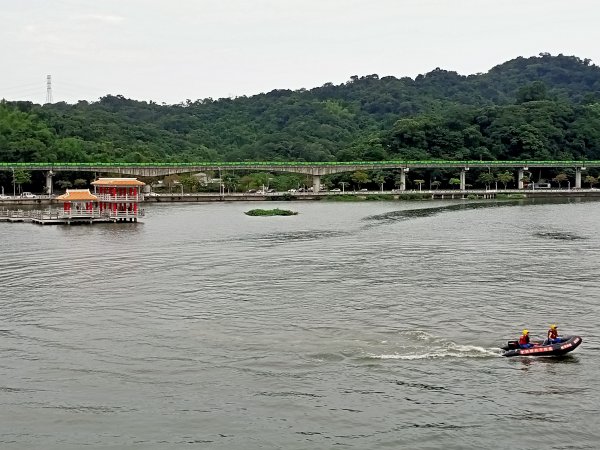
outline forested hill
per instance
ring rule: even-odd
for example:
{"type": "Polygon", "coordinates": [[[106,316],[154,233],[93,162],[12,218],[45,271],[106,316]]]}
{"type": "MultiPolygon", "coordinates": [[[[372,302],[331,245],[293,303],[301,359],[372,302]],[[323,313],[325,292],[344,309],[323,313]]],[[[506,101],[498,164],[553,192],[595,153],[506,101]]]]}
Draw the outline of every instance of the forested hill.
{"type": "Polygon", "coordinates": [[[566,159],[577,158],[600,159],[600,68],[585,60],[570,56],[542,54],[537,57],[515,59],[494,67],[488,73],[465,76],[439,68],[414,79],[374,75],[352,76],[348,82],[338,85],[328,83],[315,89],[276,90],[260,95],[230,99],[187,101],[178,105],[163,105],[108,95],[93,103],[82,101],[73,105],[62,103],[41,106],[25,102],[1,102],[0,107],[0,162],[49,162],[56,161],[123,162],[230,160],[286,160],[329,161],[442,158],[453,159],[566,159]]]}

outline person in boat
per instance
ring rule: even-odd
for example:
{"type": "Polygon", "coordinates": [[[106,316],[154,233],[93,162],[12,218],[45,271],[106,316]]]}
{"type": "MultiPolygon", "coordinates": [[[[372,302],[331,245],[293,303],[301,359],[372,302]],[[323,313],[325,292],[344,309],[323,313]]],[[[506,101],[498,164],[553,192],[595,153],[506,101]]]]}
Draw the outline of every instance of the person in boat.
{"type": "Polygon", "coordinates": [[[532,344],[530,343],[529,332],[527,329],[524,329],[522,334],[519,339],[519,346],[522,348],[528,348],[532,347],[532,344]]]}
{"type": "Polygon", "coordinates": [[[552,344],[561,342],[561,339],[558,334],[557,325],[555,324],[551,324],[547,334],[547,339],[546,343],[548,344],[552,344]]]}

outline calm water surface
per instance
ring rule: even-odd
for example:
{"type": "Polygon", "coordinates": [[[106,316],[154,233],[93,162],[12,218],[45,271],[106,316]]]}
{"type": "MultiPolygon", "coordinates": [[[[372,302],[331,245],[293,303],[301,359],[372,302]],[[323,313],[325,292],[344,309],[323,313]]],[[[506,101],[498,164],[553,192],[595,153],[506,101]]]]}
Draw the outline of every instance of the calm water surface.
{"type": "Polygon", "coordinates": [[[599,202],[542,203],[477,207],[447,202],[401,203],[298,203],[267,205],[296,209],[299,216],[267,218],[243,215],[257,203],[149,205],[144,223],[66,227],[0,223],[0,449],[174,448],[241,449],[409,448],[414,449],[597,449],[600,441],[600,367],[599,202]],[[539,337],[556,321],[562,333],[582,335],[585,343],[570,356],[559,359],[502,358],[496,347],[526,327],[539,337]]]}

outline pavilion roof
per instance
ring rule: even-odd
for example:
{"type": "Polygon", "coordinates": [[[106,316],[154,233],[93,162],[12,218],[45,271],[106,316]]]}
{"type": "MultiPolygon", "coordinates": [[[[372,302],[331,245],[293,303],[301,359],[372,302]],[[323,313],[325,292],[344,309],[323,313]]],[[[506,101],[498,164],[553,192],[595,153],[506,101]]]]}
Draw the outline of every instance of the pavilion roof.
{"type": "Polygon", "coordinates": [[[90,193],[89,189],[67,189],[66,193],[55,198],[63,202],[76,201],[97,201],[98,197],[90,193]]]}
{"type": "Polygon", "coordinates": [[[146,184],[134,178],[100,178],[90,184],[100,186],[128,186],[132,187],[137,186],[143,186],[146,184]]]}

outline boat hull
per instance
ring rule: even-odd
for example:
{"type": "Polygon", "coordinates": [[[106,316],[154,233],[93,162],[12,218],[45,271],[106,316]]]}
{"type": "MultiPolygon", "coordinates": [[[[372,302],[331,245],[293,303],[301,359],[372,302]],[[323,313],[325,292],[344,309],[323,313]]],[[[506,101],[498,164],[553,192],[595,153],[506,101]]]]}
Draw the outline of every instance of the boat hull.
{"type": "Polygon", "coordinates": [[[529,348],[515,348],[515,342],[509,342],[507,346],[503,347],[504,352],[503,356],[509,357],[516,356],[560,356],[568,353],[576,349],[582,342],[582,338],[578,336],[570,336],[566,337],[563,337],[561,342],[553,344],[535,344],[529,348]]]}

